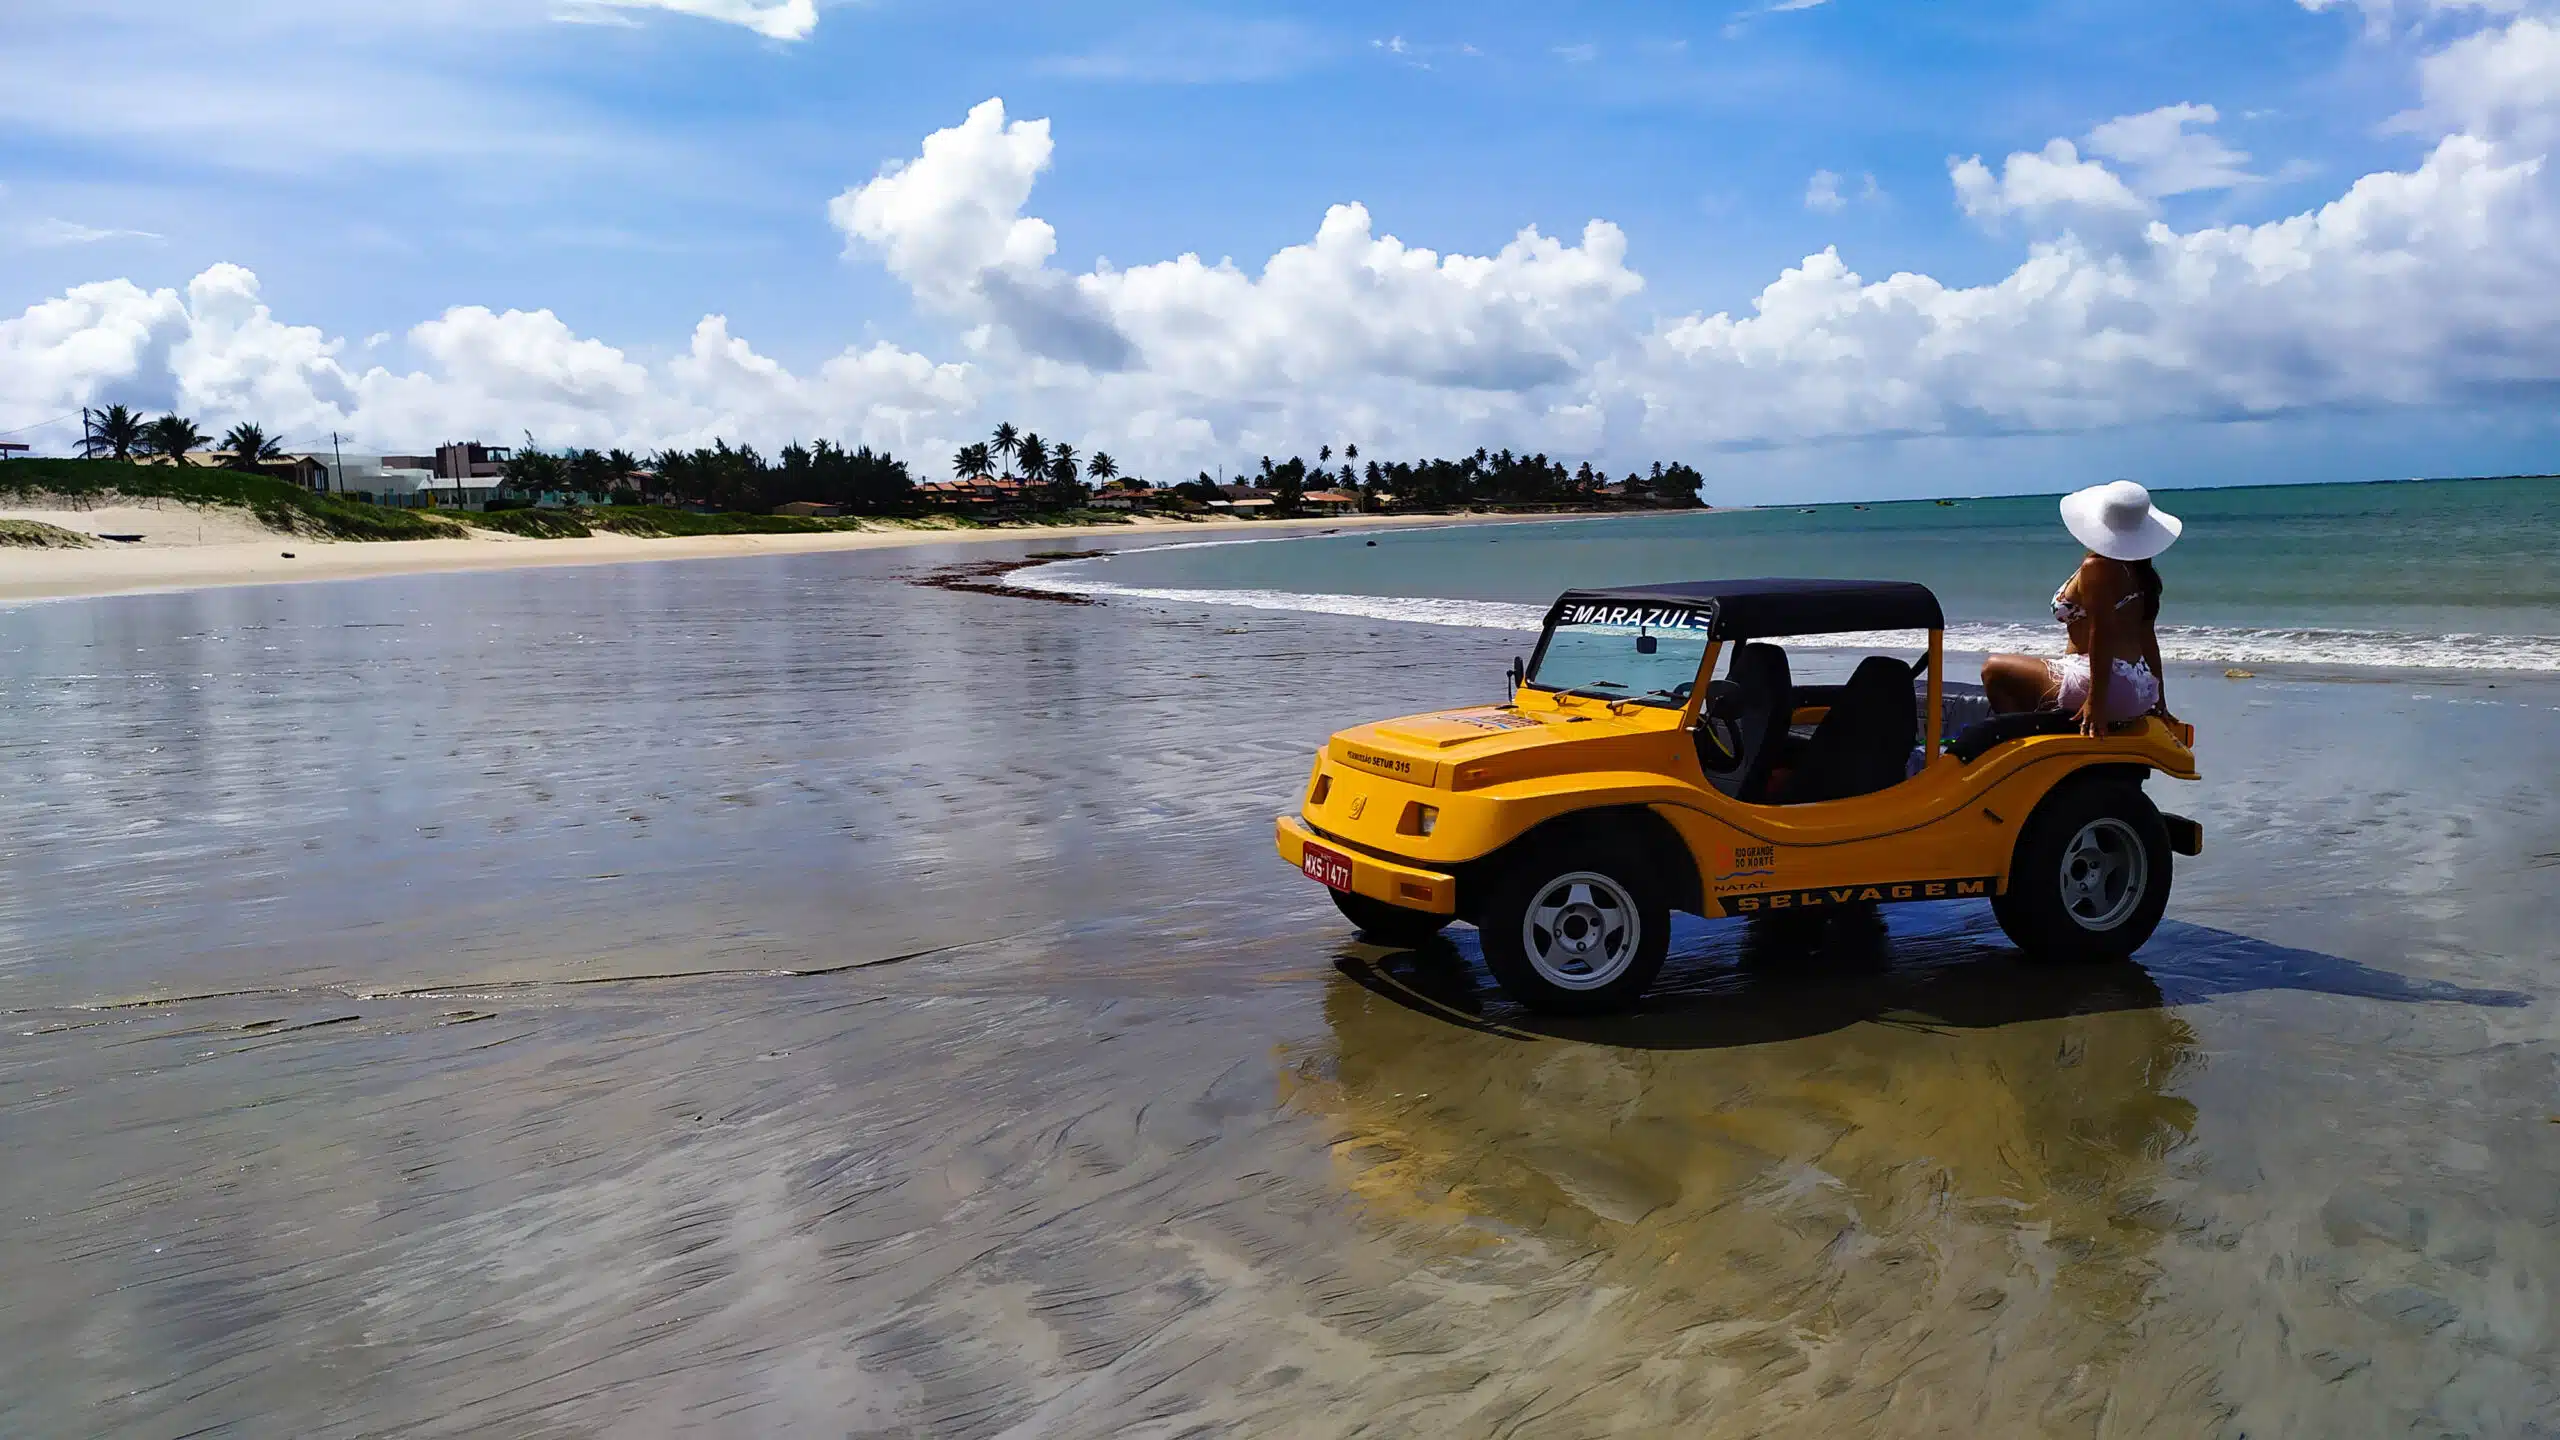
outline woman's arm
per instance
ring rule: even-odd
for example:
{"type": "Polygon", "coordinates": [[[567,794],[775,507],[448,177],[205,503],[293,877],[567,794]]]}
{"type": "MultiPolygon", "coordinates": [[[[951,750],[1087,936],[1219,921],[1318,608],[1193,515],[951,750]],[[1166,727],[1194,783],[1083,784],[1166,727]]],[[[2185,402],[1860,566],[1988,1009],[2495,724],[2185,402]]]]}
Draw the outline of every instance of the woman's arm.
{"type": "Polygon", "coordinates": [[[2166,703],[2165,680],[2165,671],[2160,655],[2155,626],[2146,626],[2146,636],[2144,649],[2144,659],[2153,677],[2156,690],[2159,698],[2154,710],[2165,719],[2175,720],[2166,703]]]}

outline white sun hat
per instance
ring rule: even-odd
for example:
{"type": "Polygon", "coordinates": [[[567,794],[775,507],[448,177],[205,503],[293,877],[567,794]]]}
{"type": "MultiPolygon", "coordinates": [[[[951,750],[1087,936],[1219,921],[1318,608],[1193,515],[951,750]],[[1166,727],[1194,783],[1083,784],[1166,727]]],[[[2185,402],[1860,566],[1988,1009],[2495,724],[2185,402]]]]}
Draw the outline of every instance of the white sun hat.
{"type": "Polygon", "coordinates": [[[2117,480],[2076,491],[2060,500],[2060,515],[2071,534],[2095,554],[2122,561],[2148,560],[2164,551],[2179,538],[2183,527],[2178,517],[2155,508],[2147,488],[2130,480],[2117,480]]]}

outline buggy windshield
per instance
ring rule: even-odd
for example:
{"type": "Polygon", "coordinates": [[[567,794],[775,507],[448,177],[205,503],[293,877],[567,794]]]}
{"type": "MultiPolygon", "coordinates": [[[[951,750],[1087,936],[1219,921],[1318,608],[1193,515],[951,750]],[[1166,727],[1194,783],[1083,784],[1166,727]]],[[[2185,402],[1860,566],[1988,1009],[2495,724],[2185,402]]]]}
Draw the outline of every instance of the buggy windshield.
{"type": "Polygon", "coordinates": [[[1527,683],[1552,691],[1673,708],[1685,705],[1697,677],[1712,635],[1712,611],[1652,606],[1588,606],[1567,607],[1543,639],[1527,683]]]}

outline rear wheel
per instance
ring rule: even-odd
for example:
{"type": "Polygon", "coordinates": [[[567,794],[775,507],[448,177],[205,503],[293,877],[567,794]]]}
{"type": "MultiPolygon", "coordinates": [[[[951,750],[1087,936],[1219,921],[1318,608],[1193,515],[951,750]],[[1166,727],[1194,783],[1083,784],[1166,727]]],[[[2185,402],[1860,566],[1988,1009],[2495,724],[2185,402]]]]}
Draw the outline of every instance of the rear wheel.
{"type": "Polygon", "coordinates": [[[1486,964],[1508,995],[1532,1009],[1559,1014],[1602,1013],[1629,1008],[1657,976],[1667,952],[1669,923],[1668,893],[1654,867],[1636,848],[1615,837],[1567,834],[1532,844],[1499,869],[1478,922],[1486,964]]]}
{"type": "Polygon", "coordinates": [[[1436,936],[1453,918],[1408,909],[1354,893],[1328,889],[1328,893],[1342,914],[1365,936],[1379,943],[1410,947],[1422,945],[1436,936]]]}
{"type": "Polygon", "coordinates": [[[2165,912],[2173,878],[2169,836],[2158,811],[2138,787],[2115,781],[2079,781],[2058,786],[2029,817],[2014,852],[2008,890],[1992,902],[2002,930],[2032,959],[2124,960],[2148,940],[2165,912]]]}

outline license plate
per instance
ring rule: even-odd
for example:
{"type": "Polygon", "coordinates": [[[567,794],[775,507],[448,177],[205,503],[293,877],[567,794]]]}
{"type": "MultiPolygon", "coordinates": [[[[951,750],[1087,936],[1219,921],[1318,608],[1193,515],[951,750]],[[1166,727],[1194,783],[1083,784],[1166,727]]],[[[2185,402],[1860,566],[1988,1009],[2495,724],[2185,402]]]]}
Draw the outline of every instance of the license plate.
{"type": "Polygon", "coordinates": [[[1302,868],[1305,875],[1333,889],[1347,892],[1353,889],[1353,871],[1349,857],[1317,844],[1308,843],[1303,847],[1302,868]]]}

